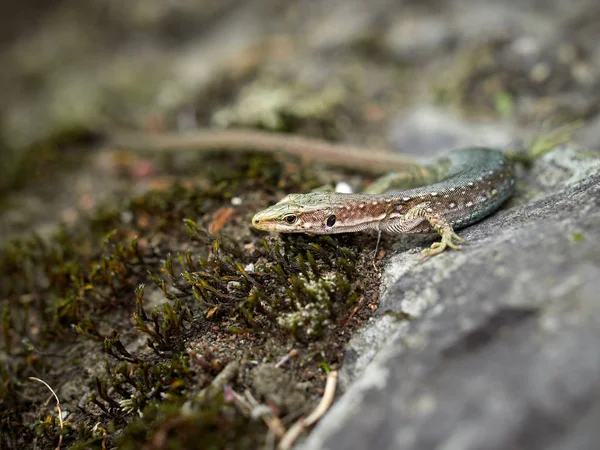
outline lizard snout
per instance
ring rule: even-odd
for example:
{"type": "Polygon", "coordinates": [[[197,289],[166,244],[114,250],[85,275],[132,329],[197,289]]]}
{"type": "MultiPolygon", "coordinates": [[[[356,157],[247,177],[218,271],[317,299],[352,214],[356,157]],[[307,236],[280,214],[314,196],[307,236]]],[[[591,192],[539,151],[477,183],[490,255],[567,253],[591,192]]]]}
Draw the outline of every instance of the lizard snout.
{"type": "Polygon", "coordinates": [[[260,219],[259,214],[255,214],[252,219],[252,225],[256,228],[258,228],[260,223],[260,219]]]}

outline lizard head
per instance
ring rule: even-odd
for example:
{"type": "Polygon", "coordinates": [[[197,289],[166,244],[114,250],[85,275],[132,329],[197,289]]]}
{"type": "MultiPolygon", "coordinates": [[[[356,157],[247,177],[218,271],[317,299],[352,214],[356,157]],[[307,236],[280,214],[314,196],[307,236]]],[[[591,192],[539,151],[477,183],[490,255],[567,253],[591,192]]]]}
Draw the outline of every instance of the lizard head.
{"type": "Polygon", "coordinates": [[[256,214],[252,220],[253,227],[262,230],[289,233],[329,234],[363,230],[373,226],[372,214],[359,214],[347,207],[351,198],[356,199],[357,195],[325,192],[314,192],[305,194],[290,194],[274,205],[256,214]]]}
{"type": "Polygon", "coordinates": [[[266,231],[274,231],[288,233],[300,232],[318,234],[327,234],[326,228],[331,229],[335,224],[336,220],[330,199],[331,193],[320,193],[297,194],[290,194],[274,205],[264,210],[257,213],[252,219],[252,223],[255,228],[266,231]]]}

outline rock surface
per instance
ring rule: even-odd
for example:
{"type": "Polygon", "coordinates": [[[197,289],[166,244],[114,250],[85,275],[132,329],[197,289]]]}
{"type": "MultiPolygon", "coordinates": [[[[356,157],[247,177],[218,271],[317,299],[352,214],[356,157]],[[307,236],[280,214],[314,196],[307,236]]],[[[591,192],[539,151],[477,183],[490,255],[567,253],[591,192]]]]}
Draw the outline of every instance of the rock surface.
{"type": "MultiPolygon", "coordinates": [[[[306,85],[319,91],[332,80],[351,86],[334,120],[317,121],[303,130],[335,130],[330,137],[359,144],[388,141],[403,152],[427,157],[451,147],[479,144],[504,147],[523,134],[540,134],[539,124],[554,119],[585,119],[580,137],[586,148],[600,148],[600,55],[597,0],[526,2],[409,2],[343,0],[285,3],[269,0],[246,2],[167,2],[156,0],[125,6],[120,2],[92,1],[87,8],[72,0],[58,1],[35,31],[21,36],[0,55],[5,70],[0,74],[1,188],[32,144],[81,128],[101,131],[114,123],[161,129],[173,114],[193,124],[211,117],[219,102],[204,92],[217,74],[228,73],[233,85],[219,94],[239,106],[243,91],[237,83],[254,88],[266,79],[270,82],[258,94],[277,93],[273,86],[306,85]]],[[[420,264],[419,250],[430,243],[430,238],[398,237],[384,273],[379,312],[350,344],[340,378],[341,396],[301,446],[307,449],[504,449],[508,448],[571,449],[595,448],[600,437],[600,351],[600,154],[566,145],[555,148],[526,171],[520,171],[517,194],[495,215],[459,233],[470,243],[460,252],[448,252],[420,264]]],[[[2,240],[12,232],[72,216],[75,202],[113,187],[123,179],[88,167],[57,182],[57,194],[9,199],[19,209],[3,212],[0,228],[2,240]]],[[[282,95],[266,113],[276,112],[275,123],[297,97],[282,95]]]]}
{"type": "Polygon", "coordinates": [[[320,449],[378,448],[383,449],[424,449],[587,448],[598,439],[600,353],[597,346],[600,335],[600,154],[559,146],[536,163],[512,202],[492,217],[465,230],[462,234],[470,244],[459,253],[448,253],[420,264],[417,249],[397,252],[387,265],[379,315],[351,345],[343,375],[347,390],[301,448],[320,449]],[[410,315],[411,320],[390,325],[399,312],[410,315]],[[376,357],[365,369],[365,347],[376,357]]]}

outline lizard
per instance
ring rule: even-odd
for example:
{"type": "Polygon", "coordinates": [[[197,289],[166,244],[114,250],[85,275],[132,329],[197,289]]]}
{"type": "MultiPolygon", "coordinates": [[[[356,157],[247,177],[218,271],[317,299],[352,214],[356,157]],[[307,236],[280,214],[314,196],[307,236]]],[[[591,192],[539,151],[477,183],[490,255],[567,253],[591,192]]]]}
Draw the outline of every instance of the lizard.
{"type": "Polygon", "coordinates": [[[438,232],[442,239],[421,252],[424,257],[438,255],[448,248],[458,250],[463,239],[454,231],[470,225],[488,216],[498,209],[514,192],[515,177],[512,163],[502,151],[481,147],[473,147],[455,150],[429,166],[420,165],[404,155],[382,150],[357,148],[290,135],[250,130],[208,130],[181,134],[167,134],[144,136],[137,133],[123,133],[114,135],[112,141],[115,145],[138,150],[176,149],[254,151],[291,154],[364,171],[381,173],[385,170],[400,170],[382,178],[361,194],[350,194],[330,192],[314,192],[302,194],[290,194],[274,205],[255,214],[251,223],[256,229],[284,233],[329,234],[367,230],[399,234],[438,232]],[[411,188],[384,192],[393,184],[400,184],[411,188]]]}
{"type": "Polygon", "coordinates": [[[515,182],[513,166],[501,151],[480,147],[471,147],[454,151],[431,166],[421,168],[421,178],[432,180],[431,184],[407,190],[378,193],[349,194],[345,193],[317,192],[302,194],[290,194],[274,205],[256,214],[252,219],[253,227],[263,230],[288,233],[301,232],[312,234],[329,234],[360,231],[370,229],[382,232],[402,234],[438,232],[442,239],[421,253],[425,257],[436,255],[448,248],[458,250],[463,239],[456,234],[455,230],[468,226],[486,217],[499,208],[501,204],[513,194],[515,182]]]}

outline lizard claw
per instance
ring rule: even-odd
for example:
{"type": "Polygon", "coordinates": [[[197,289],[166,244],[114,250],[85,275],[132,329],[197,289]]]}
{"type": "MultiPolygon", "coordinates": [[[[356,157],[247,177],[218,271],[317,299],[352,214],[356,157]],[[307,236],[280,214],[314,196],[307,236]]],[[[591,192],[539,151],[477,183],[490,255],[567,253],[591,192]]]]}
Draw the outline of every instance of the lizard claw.
{"type": "Polygon", "coordinates": [[[421,252],[423,259],[440,254],[447,248],[455,250],[460,250],[461,246],[457,244],[465,240],[459,236],[451,229],[441,233],[442,237],[441,241],[433,243],[429,249],[425,249],[421,252]]]}

